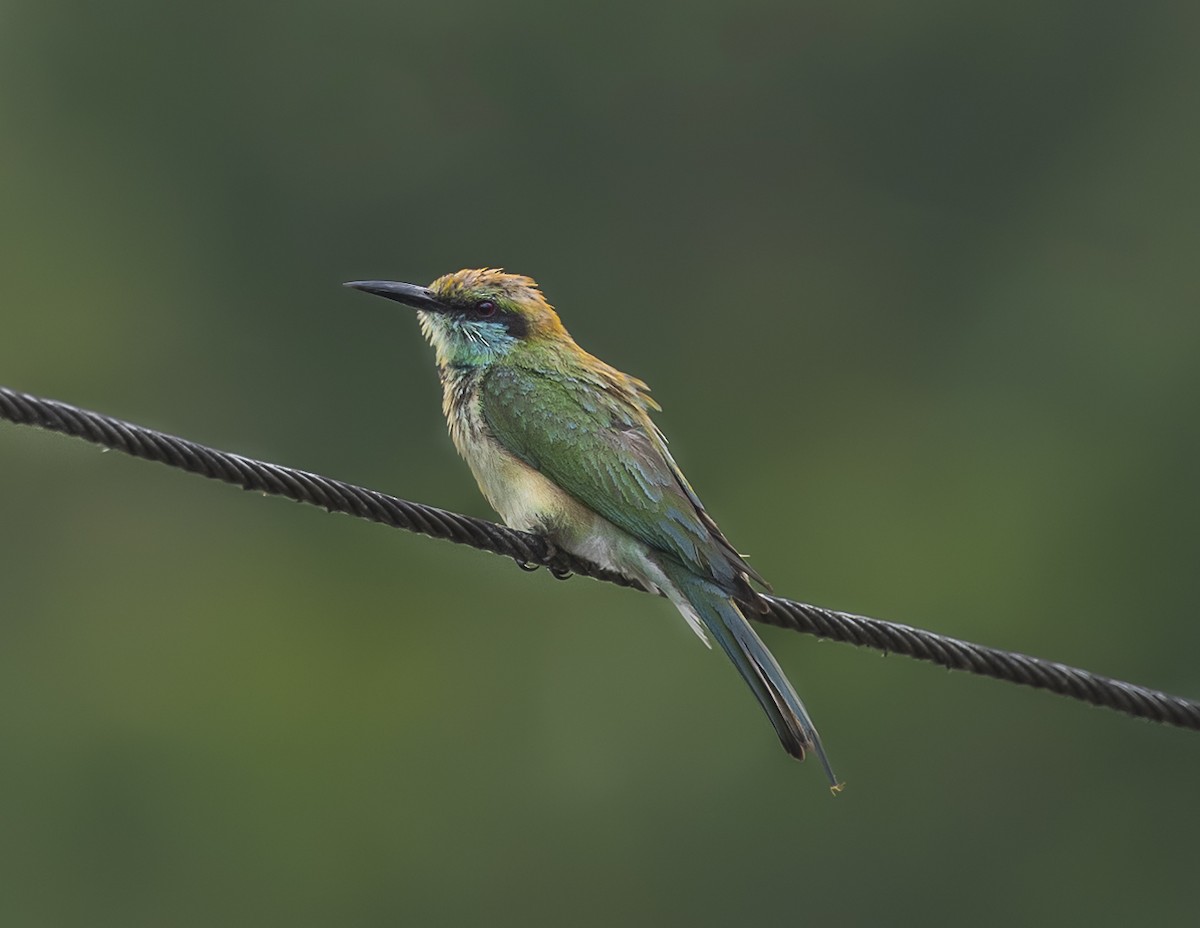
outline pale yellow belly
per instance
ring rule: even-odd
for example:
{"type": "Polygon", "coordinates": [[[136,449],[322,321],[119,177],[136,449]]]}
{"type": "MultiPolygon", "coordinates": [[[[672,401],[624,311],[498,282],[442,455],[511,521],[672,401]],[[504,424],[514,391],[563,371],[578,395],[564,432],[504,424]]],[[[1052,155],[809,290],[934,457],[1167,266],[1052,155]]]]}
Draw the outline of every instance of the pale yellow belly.
{"type": "Polygon", "coordinates": [[[597,516],[543,475],[511,454],[494,439],[480,417],[477,398],[472,397],[465,403],[456,407],[452,400],[453,386],[447,388],[444,405],[451,437],[457,449],[469,466],[485,498],[508,526],[522,531],[552,534],[563,528],[584,528],[597,516]]]}
{"type": "Polygon", "coordinates": [[[544,536],[561,548],[593,563],[633,578],[651,593],[663,592],[676,606],[688,624],[706,646],[711,647],[703,622],[693,608],[663,573],[644,545],[602,516],[585,506],[542,474],[517,458],[497,443],[478,420],[476,408],[460,421],[450,417],[452,440],[471,469],[484,496],[508,527],[544,536]]]}
{"type": "Polygon", "coordinates": [[[597,516],[543,475],[498,446],[494,441],[486,440],[477,444],[466,458],[484,496],[508,526],[524,531],[558,534],[562,529],[583,528],[597,516]]]}
{"type": "Polygon", "coordinates": [[[606,568],[634,577],[653,592],[667,585],[659,569],[648,558],[645,546],[608,520],[577,500],[544,475],[516,457],[494,439],[480,417],[476,397],[457,407],[451,400],[453,388],[447,388],[445,408],[453,442],[469,466],[485,498],[508,527],[544,536],[560,548],[606,568]]]}

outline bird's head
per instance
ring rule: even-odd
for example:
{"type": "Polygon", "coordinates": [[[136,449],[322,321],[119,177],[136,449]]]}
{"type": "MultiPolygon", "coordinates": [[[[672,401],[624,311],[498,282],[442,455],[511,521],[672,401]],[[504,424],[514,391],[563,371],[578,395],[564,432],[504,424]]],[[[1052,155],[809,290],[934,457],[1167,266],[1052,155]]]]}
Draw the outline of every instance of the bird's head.
{"type": "Polygon", "coordinates": [[[556,313],[531,278],[494,269],[463,269],[440,277],[427,287],[391,281],[352,281],[346,286],[403,303],[417,310],[422,330],[435,349],[439,364],[459,366],[482,366],[501,359],[510,352],[532,344],[571,340],[556,313]]]}

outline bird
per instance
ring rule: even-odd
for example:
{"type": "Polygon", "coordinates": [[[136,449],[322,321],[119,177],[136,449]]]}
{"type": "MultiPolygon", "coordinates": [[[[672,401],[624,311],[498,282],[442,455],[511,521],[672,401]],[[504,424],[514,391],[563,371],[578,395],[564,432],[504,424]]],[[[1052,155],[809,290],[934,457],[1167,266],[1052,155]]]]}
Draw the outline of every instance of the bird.
{"type": "Polygon", "coordinates": [[[422,333],[434,349],[450,438],[471,470],[484,497],[510,528],[539,535],[556,548],[618,573],[667,598],[706,645],[713,639],[739,672],[769,718],[785,750],[798,761],[815,752],[835,793],[841,789],[811,718],[782,669],[747,620],[746,611],[765,611],[765,602],[753,584],[771,589],[722,534],[669,452],[666,439],[649,414],[660,409],[644,383],[586,352],[575,342],[533,278],[493,268],[465,269],[438,277],[428,287],[390,280],[356,280],[343,285],[415,308],[422,333]]]}

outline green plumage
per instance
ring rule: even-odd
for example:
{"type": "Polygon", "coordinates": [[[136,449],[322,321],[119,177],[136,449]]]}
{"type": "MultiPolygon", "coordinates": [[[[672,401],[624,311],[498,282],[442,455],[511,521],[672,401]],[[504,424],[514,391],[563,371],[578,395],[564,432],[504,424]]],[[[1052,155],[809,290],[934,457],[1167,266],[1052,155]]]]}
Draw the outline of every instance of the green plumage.
{"type": "Polygon", "coordinates": [[[744,596],[754,596],[743,575],[752,573],[710,519],[669,454],[663,439],[635,398],[589,375],[586,370],[538,369],[512,364],[492,367],[481,378],[478,395],[482,419],[505,448],[589,507],[657,552],[696,573],[714,580],[722,589],[744,596]]]}
{"type": "Polygon", "coordinates": [[[418,308],[422,330],[435,348],[443,390],[443,405],[453,442],[469,465],[484,495],[509,526],[539,533],[569,552],[638,580],[645,588],[665,594],[703,640],[714,639],[743,677],[771,721],[786,750],[798,759],[815,749],[835,789],[839,788],[808,714],[782,670],[743,615],[743,608],[757,608],[762,601],[750,582],[766,583],[747,565],[711,519],[667,450],[665,439],[648,415],[655,406],[644,384],[579,349],[531,279],[482,268],[445,275],[428,288],[388,281],[359,281],[350,285],[418,308]]]}
{"type": "MultiPolygon", "coordinates": [[[[561,358],[553,368],[526,366],[528,361],[492,366],[479,378],[477,395],[481,417],[494,438],[509,452],[647,547],[653,559],[749,685],[789,753],[801,759],[807,747],[815,745],[826,773],[836,782],[811,720],[780,667],[731,598],[754,596],[747,583],[748,567],[712,522],[666,449],[665,441],[634,394],[602,382],[580,367],[564,367],[561,358]]],[[[551,536],[570,528],[550,525],[543,528],[551,536]]]]}

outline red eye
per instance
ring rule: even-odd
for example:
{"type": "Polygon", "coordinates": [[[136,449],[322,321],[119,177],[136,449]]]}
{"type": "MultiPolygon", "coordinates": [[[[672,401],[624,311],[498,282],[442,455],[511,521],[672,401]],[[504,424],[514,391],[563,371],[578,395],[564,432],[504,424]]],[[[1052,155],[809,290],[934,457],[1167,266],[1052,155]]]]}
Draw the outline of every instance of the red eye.
{"type": "Polygon", "coordinates": [[[489,317],[494,315],[497,309],[495,302],[490,300],[481,300],[476,303],[474,307],[476,313],[482,317],[489,317]]]}

